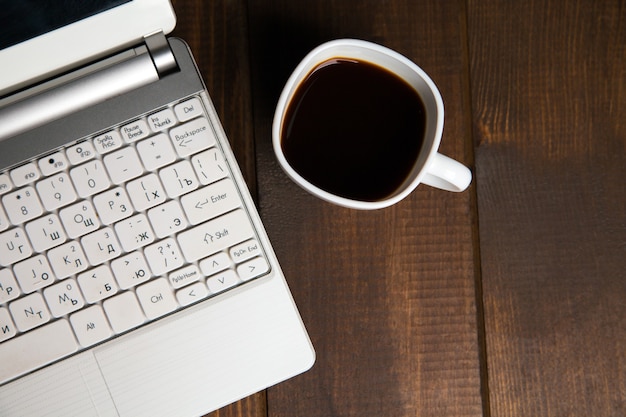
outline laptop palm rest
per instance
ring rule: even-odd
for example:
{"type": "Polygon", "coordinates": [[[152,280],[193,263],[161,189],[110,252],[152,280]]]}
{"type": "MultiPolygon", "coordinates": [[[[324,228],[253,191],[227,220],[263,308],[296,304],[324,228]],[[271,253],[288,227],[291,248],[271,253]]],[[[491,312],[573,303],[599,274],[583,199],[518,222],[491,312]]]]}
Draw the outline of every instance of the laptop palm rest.
{"type": "Polygon", "coordinates": [[[313,362],[312,351],[301,342],[306,338],[292,336],[303,330],[286,296],[276,297],[277,288],[270,288],[283,285],[279,279],[269,279],[231,296],[217,301],[210,309],[192,309],[182,314],[184,321],[178,318],[162,323],[157,331],[140,331],[139,335],[124,339],[112,346],[96,350],[95,355],[121,417],[197,415],[208,409],[215,409],[239,399],[241,391],[248,395],[275,384],[311,366],[313,362]],[[308,352],[310,357],[305,354],[294,357],[293,352],[308,352]],[[166,403],[157,400],[165,397],[173,400],[166,403]],[[302,369],[303,364],[309,365],[302,369]]]}
{"type": "Polygon", "coordinates": [[[302,342],[306,338],[293,336],[303,329],[290,304],[290,297],[276,297],[276,287],[284,287],[280,280],[269,278],[236,291],[240,294],[216,300],[211,308],[191,308],[176,316],[164,319],[95,350],[70,359],[71,365],[66,362],[52,366],[47,379],[26,377],[11,386],[10,392],[3,392],[2,406],[8,407],[13,403],[16,408],[0,409],[0,415],[49,415],[50,409],[58,410],[58,416],[138,417],[147,416],[200,415],[208,409],[216,409],[241,398],[241,392],[250,395],[313,366],[314,352],[302,342]],[[163,397],[171,399],[164,408],[163,397]],[[302,356],[294,356],[293,352],[303,352],[302,356]],[[58,407],[64,401],[67,407],[58,407]],[[15,397],[13,402],[6,395],[15,397]]]}

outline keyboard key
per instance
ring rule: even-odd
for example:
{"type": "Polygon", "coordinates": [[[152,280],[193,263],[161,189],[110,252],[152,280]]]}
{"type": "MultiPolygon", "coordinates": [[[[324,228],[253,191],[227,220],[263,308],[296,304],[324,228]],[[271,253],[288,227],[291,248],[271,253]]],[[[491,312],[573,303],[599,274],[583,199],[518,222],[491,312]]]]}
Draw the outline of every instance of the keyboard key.
{"type": "Polygon", "coordinates": [[[137,211],[142,211],[162,203],[165,202],[167,197],[159,179],[156,174],[150,174],[136,180],[132,181],[127,184],[127,189],[133,204],[137,211]]]}
{"type": "Polygon", "coordinates": [[[176,151],[180,157],[185,157],[214,146],[216,142],[212,129],[206,118],[200,117],[189,122],[171,129],[169,133],[176,151]]]}
{"type": "Polygon", "coordinates": [[[82,248],[78,242],[71,241],[48,251],[47,255],[51,266],[55,274],[58,279],[63,279],[83,271],[88,268],[88,263],[82,248]]]}
{"type": "Polygon", "coordinates": [[[263,275],[269,271],[269,266],[266,260],[261,257],[257,257],[237,267],[237,273],[242,280],[247,281],[253,278],[263,275]]]}
{"type": "Polygon", "coordinates": [[[105,154],[119,148],[123,145],[122,136],[115,130],[111,131],[93,138],[93,144],[96,150],[101,154],[105,154]]]}
{"type": "Polygon", "coordinates": [[[84,305],[84,300],[76,283],[73,279],[67,279],[45,289],[43,292],[44,297],[47,302],[51,313],[55,317],[60,317],[81,309],[84,305]]]}
{"type": "Polygon", "coordinates": [[[26,232],[32,243],[34,249],[38,252],[42,252],[65,242],[67,237],[58,216],[54,214],[50,214],[28,223],[25,227],[26,232]]]}
{"type": "Polygon", "coordinates": [[[133,215],[133,208],[125,189],[121,187],[117,187],[99,194],[93,198],[93,202],[102,223],[108,225],[133,215]]]}
{"type": "Polygon", "coordinates": [[[168,194],[172,198],[174,198],[194,190],[198,188],[199,184],[191,164],[187,161],[182,161],[163,169],[158,173],[168,194]]]}
{"type": "Polygon", "coordinates": [[[131,143],[144,138],[151,134],[147,124],[144,120],[137,120],[122,127],[120,130],[121,135],[127,143],[131,143]]]}
{"type": "Polygon", "coordinates": [[[96,156],[96,152],[94,147],[92,143],[87,141],[83,141],[67,149],[66,154],[69,161],[72,165],[77,165],[90,160],[96,156]]]}
{"type": "Polygon", "coordinates": [[[177,238],[180,245],[181,250],[188,262],[192,262],[235,245],[251,238],[254,236],[253,230],[249,220],[244,211],[240,210],[236,210],[223,216],[200,225],[192,229],[180,233],[177,238]]]}
{"type": "Polygon", "coordinates": [[[6,230],[9,227],[10,223],[7,216],[2,207],[2,205],[0,205],[0,231],[6,230]]]}
{"type": "Polygon", "coordinates": [[[66,320],[61,319],[20,336],[7,341],[0,344],[0,358],[20,358],[20,360],[5,360],[0,368],[0,384],[10,379],[32,371],[48,363],[61,358],[76,351],[78,347],[71,328],[66,320]]]}
{"type": "Polygon", "coordinates": [[[149,126],[154,133],[159,132],[169,128],[173,126],[176,122],[176,118],[173,111],[169,108],[167,108],[158,112],[148,116],[147,119],[149,126]]]}
{"type": "Polygon", "coordinates": [[[105,190],[110,186],[110,182],[103,165],[101,161],[95,160],[74,168],[69,172],[79,196],[84,198],[105,190]]]}
{"type": "Polygon", "coordinates": [[[12,182],[8,174],[0,174],[0,195],[4,194],[11,190],[13,187],[12,182]]]}
{"type": "Polygon", "coordinates": [[[23,292],[27,294],[50,285],[55,281],[55,275],[52,270],[48,261],[44,255],[38,255],[23,261],[15,265],[13,269],[16,278],[23,292]]]}
{"type": "Polygon", "coordinates": [[[198,282],[188,286],[181,289],[176,292],[176,297],[180,305],[185,306],[189,305],[193,303],[201,300],[209,295],[209,292],[206,285],[202,282],[198,282]]]}
{"type": "Polygon", "coordinates": [[[145,316],[134,293],[132,292],[126,292],[108,299],[103,302],[103,309],[115,333],[120,333],[140,325],[145,321],[145,316]]]}
{"type": "Polygon", "coordinates": [[[36,185],[36,187],[42,202],[45,208],[50,211],[63,207],[73,202],[78,198],[75,190],[69,177],[66,173],[59,173],[58,175],[39,181],[36,185]]]}
{"type": "Polygon", "coordinates": [[[78,283],[83,294],[87,302],[91,304],[95,303],[116,294],[118,290],[117,284],[110,269],[107,265],[101,265],[77,276],[78,283]]]}
{"type": "Polygon", "coordinates": [[[100,225],[93,206],[90,201],[83,201],[66,208],[59,212],[59,216],[67,233],[70,238],[76,238],[96,230],[98,229],[100,225]]]}
{"type": "Polygon", "coordinates": [[[11,178],[14,184],[18,187],[31,183],[38,179],[41,175],[41,174],[37,166],[34,162],[32,162],[13,169],[10,173],[11,178]]]}
{"type": "Polygon", "coordinates": [[[106,155],[103,160],[109,174],[111,181],[115,184],[120,184],[140,176],[143,172],[143,168],[136,150],[132,147],[127,147],[113,153],[106,155]]]}
{"type": "Polygon", "coordinates": [[[17,334],[17,329],[14,324],[9,312],[6,308],[0,308],[0,343],[11,338],[17,334]]]}
{"type": "Polygon", "coordinates": [[[35,218],[39,216],[43,213],[43,208],[36,193],[34,188],[31,185],[22,189],[10,193],[3,196],[2,201],[7,215],[9,219],[14,225],[18,225],[35,218]]]}
{"type": "Polygon", "coordinates": [[[198,281],[201,277],[200,271],[196,265],[189,265],[186,267],[180,269],[169,274],[169,281],[172,287],[176,289],[181,288],[194,282],[198,281]]]}
{"type": "Polygon", "coordinates": [[[174,108],[174,111],[179,121],[184,122],[203,114],[202,106],[198,98],[192,98],[176,105],[174,108]]]}
{"type": "Polygon", "coordinates": [[[153,227],[155,233],[158,238],[162,238],[185,229],[188,224],[178,201],[172,200],[148,211],[148,216],[153,227]]]}
{"type": "Polygon", "coordinates": [[[179,306],[166,279],[164,278],[160,278],[149,282],[137,288],[136,293],[138,299],[148,319],[155,319],[173,311],[179,306]]]}
{"type": "Polygon", "coordinates": [[[111,262],[111,269],[121,289],[128,289],[138,285],[150,279],[151,277],[151,272],[145,258],[141,252],[133,252],[111,262]]]}
{"type": "Polygon", "coordinates": [[[198,224],[210,219],[218,216],[241,206],[241,200],[232,180],[226,179],[217,183],[207,186],[181,197],[181,204],[189,221],[193,225],[198,224]]]}
{"type": "Polygon", "coordinates": [[[18,329],[23,332],[27,331],[44,324],[50,320],[50,315],[45,302],[41,294],[37,293],[34,293],[14,301],[9,306],[9,310],[18,329]]]}
{"type": "Polygon", "coordinates": [[[136,147],[144,166],[148,171],[152,171],[167,165],[175,161],[177,156],[169,138],[166,134],[159,134],[150,138],[138,143],[136,147]]]}
{"type": "Polygon", "coordinates": [[[216,254],[205,259],[201,261],[199,265],[204,276],[210,276],[219,272],[226,269],[230,268],[233,264],[227,253],[221,252],[216,254]]]}
{"type": "Polygon", "coordinates": [[[237,285],[240,281],[238,278],[236,273],[232,270],[227,270],[211,277],[207,279],[207,286],[211,293],[216,294],[222,292],[227,289],[237,285]]]}
{"type": "Polygon", "coordinates": [[[64,153],[60,151],[43,158],[38,161],[38,165],[41,171],[44,176],[49,176],[64,170],[70,165],[64,153]]]}
{"type": "Polygon", "coordinates": [[[25,232],[20,228],[16,228],[0,233],[0,246],[3,250],[0,260],[0,266],[7,266],[31,256],[32,252],[32,249],[25,232]]]}
{"type": "Polygon", "coordinates": [[[70,316],[70,322],[72,327],[81,346],[85,347],[89,347],[110,337],[113,333],[101,306],[96,305],[75,313],[70,316]]]}
{"type": "Polygon", "coordinates": [[[259,243],[255,240],[251,240],[231,248],[229,252],[231,257],[236,263],[240,263],[247,260],[257,256],[261,255],[261,249],[259,243]]]}
{"type": "Polygon", "coordinates": [[[148,220],[144,214],[138,214],[126,220],[119,222],[115,225],[115,230],[118,236],[120,242],[123,248],[127,253],[137,249],[152,243],[155,239],[155,237],[148,220]]]}
{"type": "Polygon", "coordinates": [[[144,253],[153,274],[159,276],[178,268],[184,264],[184,259],[176,242],[173,238],[167,238],[159,242],[151,245],[144,248],[144,253]]]}
{"type": "Polygon", "coordinates": [[[3,304],[16,298],[21,294],[20,288],[19,288],[14,276],[10,269],[0,269],[0,304],[3,304]]]}
{"type": "Polygon", "coordinates": [[[192,157],[191,162],[200,181],[204,185],[212,183],[226,177],[228,174],[226,163],[220,151],[216,148],[212,148],[192,157]]]}
{"type": "Polygon", "coordinates": [[[112,228],[107,227],[82,237],[81,244],[87,257],[91,265],[98,265],[106,261],[116,258],[122,254],[122,249],[112,228]]]}

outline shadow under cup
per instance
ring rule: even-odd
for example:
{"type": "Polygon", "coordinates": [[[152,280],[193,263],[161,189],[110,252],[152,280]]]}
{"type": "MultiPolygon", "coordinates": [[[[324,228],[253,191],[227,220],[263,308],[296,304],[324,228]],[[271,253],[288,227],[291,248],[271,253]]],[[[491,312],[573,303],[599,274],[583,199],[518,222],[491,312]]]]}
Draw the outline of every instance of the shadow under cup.
{"type": "Polygon", "coordinates": [[[273,143],[275,152],[282,167],[293,180],[310,193],[334,204],[359,209],[374,209],[389,206],[403,199],[422,181],[431,160],[437,153],[443,128],[443,103],[436,86],[422,70],[402,55],[376,44],[355,40],[337,40],[321,45],[306,56],[290,77],[280,97],[273,123],[273,143]]]}

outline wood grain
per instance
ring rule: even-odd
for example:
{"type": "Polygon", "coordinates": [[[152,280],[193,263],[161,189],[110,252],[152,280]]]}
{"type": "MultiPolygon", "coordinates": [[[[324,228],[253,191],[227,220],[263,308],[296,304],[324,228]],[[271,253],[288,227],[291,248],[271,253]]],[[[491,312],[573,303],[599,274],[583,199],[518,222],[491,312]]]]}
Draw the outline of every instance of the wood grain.
{"type": "Polygon", "coordinates": [[[518,1],[469,1],[469,48],[471,55],[471,81],[484,299],[491,416],[626,416],[626,193],[624,188],[626,139],[624,112],[626,105],[626,9],[620,1],[518,1]]]}

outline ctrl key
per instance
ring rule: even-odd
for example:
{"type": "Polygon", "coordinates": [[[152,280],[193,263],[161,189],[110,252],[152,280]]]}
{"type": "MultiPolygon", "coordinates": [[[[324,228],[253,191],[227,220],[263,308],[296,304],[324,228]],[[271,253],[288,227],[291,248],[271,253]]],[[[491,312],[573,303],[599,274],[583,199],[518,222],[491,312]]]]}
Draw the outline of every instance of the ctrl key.
{"type": "Polygon", "coordinates": [[[0,384],[14,378],[30,372],[77,351],[78,346],[71,328],[67,320],[62,319],[33,330],[15,338],[0,343],[0,358],[2,358],[2,365],[0,369],[0,384]]]}

